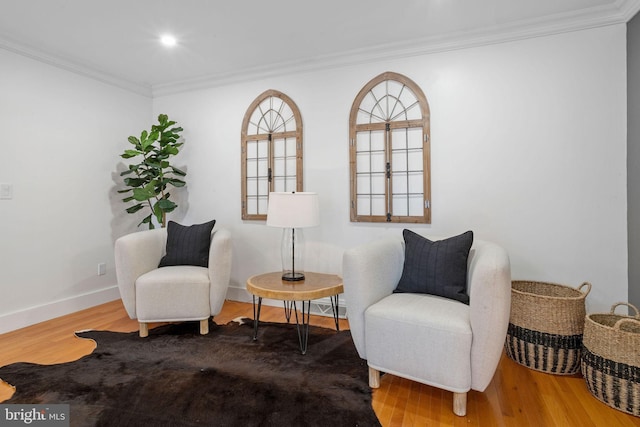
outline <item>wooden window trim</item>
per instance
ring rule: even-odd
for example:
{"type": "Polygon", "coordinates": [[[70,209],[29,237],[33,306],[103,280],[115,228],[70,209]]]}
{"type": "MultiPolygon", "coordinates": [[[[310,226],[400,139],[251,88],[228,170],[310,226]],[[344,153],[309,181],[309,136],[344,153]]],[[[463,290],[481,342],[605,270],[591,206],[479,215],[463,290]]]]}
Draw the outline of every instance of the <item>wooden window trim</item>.
{"type": "MultiPolygon", "coordinates": [[[[241,131],[241,168],[242,172],[241,183],[241,198],[242,220],[266,220],[266,214],[257,214],[248,212],[247,167],[247,143],[250,141],[260,141],[269,140],[271,145],[273,140],[285,138],[295,138],[296,156],[296,191],[303,191],[303,126],[300,111],[294,101],[285,94],[276,90],[270,89],[259,95],[251,104],[248,108],[243,119],[241,131]],[[275,132],[271,134],[253,134],[248,136],[248,129],[250,124],[250,120],[254,112],[262,102],[271,97],[278,98],[288,105],[292,112],[296,123],[296,129],[292,131],[280,132],[275,132]]],[[[274,170],[274,159],[272,147],[268,146],[268,166],[269,170],[274,170]]],[[[268,192],[274,191],[274,182],[270,180],[268,192]]]]}
{"type": "MultiPolygon", "coordinates": [[[[360,90],[351,107],[349,123],[350,163],[350,221],[355,222],[380,222],[403,223],[431,223],[431,216],[430,141],[430,111],[426,96],[417,84],[405,76],[392,72],[385,72],[371,80],[360,90]],[[359,215],[357,211],[357,149],[356,144],[358,132],[367,131],[384,130],[387,126],[391,129],[422,127],[423,157],[423,215],[417,216],[377,215],[359,215]],[[369,92],[379,84],[388,80],[392,80],[400,83],[409,88],[417,98],[422,116],[422,120],[390,121],[377,123],[357,124],[358,112],[363,101],[369,92]]],[[[390,201],[392,184],[391,176],[385,192],[385,206],[392,206],[390,201]]],[[[386,157],[390,160],[390,154],[385,146],[386,157]]]]}

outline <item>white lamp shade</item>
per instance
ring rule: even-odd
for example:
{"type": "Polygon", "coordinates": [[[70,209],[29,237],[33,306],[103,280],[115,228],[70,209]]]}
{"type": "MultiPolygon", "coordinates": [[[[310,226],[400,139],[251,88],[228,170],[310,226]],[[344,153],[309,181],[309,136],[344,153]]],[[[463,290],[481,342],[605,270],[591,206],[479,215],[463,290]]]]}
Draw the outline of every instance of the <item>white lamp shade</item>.
{"type": "Polygon", "coordinates": [[[319,225],[319,205],[317,193],[311,192],[270,192],[269,197],[266,226],[286,228],[300,228],[311,227],[319,225]]]}

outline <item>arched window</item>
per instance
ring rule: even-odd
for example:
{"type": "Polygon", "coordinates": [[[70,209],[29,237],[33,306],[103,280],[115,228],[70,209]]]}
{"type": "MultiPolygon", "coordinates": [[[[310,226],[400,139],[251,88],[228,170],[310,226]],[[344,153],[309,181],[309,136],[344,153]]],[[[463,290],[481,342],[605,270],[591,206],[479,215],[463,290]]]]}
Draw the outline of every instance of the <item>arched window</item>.
{"type": "Polygon", "coordinates": [[[430,115],[427,100],[421,89],[410,79],[397,73],[387,72],[374,78],[361,89],[353,103],[350,115],[350,153],[351,221],[421,223],[431,223],[430,199],[430,115]]]}
{"type": "Polygon", "coordinates": [[[302,122],[300,113],[294,102],[287,95],[275,90],[268,90],[256,98],[248,109],[243,120],[241,137],[242,149],[242,220],[265,220],[266,216],[269,192],[303,191],[302,156],[302,122]]]}

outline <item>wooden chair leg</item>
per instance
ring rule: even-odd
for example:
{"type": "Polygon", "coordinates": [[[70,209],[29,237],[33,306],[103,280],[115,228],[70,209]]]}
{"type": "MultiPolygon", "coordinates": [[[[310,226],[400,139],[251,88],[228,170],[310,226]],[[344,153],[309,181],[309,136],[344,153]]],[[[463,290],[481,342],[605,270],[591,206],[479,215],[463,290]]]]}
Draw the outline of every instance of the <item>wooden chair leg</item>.
{"type": "Polygon", "coordinates": [[[139,336],[143,338],[148,336],[149,333],[148,324],[143,322],[139,322],[139,336]]]}
{"type": "Polygon", "coordinates": [[[458,416],[466,416],[467,397],[467,393],[459,393],[453,392],[453,412],[458,416]]]}
{"type": "Polygon", "coordinates": [[[209,333],[209,320],[208,318],[200,321],[200,333],[201,335],[205,335],[209,333]]]}
{"type": "Polygon", "coordinates": [[[377,370],[371,367],[369,367],[369,386],[372,388],[379,388],[380,386],[380,371],[377,370]]]}

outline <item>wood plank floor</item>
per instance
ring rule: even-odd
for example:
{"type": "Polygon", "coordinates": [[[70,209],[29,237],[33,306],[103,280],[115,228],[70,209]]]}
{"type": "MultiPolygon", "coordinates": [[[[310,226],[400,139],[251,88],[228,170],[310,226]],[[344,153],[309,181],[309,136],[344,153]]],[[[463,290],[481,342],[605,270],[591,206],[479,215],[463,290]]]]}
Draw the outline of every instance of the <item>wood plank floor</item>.
{"type": "MultiPolygon", "coordinates": [[[[590,395],[581,376],[558,376],[538,372],[522,367],[504,355],[493,381],[484,393],[469,392],[467,417],[457,417],[452,413],[452,393],[389,375],[382,375],[381,387],[373,392],[373,407],[383,426],[555,426],[605,427],[618,426],[640,426],[640,419],[610,408],[590,395]]],[[[0,366],[21,361],[49,364],[75,360],[91,352],[94,347],[94,342],[75,337],[74,331],[93,329],[126,332],[137,330],[137,323],[128,318],[119,300],[39,324],[0,335],[0,366]]],[[[221,325],[238,317],[253,317],[252,304],[227,301],[221,313],[214,320],[221,325]]],[[[282,308],[263,306],[261,321],[285,322],[282,308]]],[[[334,327],[332,318],[312,316],[311,323],[318,326],[334,327]]],[[[0,402],[10,398],[14,389],[0,382],[0,402]]],[[[348,329],[348,322],[341,319],[341,329],[348,329]]]]}

